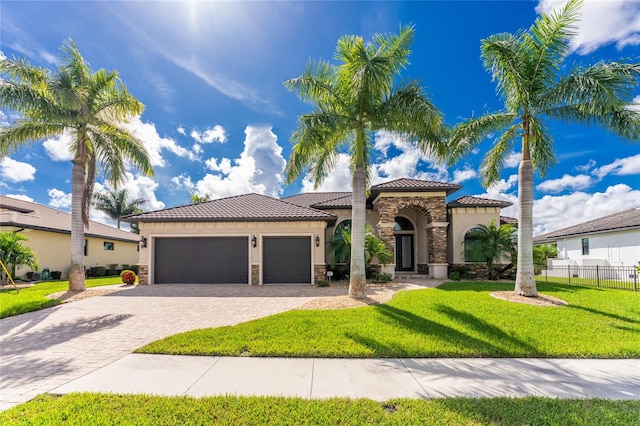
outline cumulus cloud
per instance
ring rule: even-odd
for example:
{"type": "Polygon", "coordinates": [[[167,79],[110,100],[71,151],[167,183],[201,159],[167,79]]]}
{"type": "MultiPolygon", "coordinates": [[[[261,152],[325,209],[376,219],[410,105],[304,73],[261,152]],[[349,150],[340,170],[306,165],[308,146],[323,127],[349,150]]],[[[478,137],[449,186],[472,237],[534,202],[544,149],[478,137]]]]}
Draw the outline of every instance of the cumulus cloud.
{"type": "Polygon", "coordinates": [[[176,130],[178,130],[176,131],[184,136],[186,136],[186,130],[183,126],[179,126],[176,130]]]}
{"type": "MultiPolygon", "coordinates": [[[[282,155],[282,149],[277,142],[277,137],[272,131],[271,127],[257,126],[246,126],[245,133],[244,149],[239,158],[232,160],[227,158],[217,159],[213,157],[204,163],[213,173],[208,173],[195,184],[198,194],[209,194],[213,199],[253,192],[274,197],[280,196],[283,191],[282,187],[284,180],[283,173],[286,163],[282,155]]],[[[185,183],[184,177],[177,182],[185,183]]]]}
{"type": "Polygon", "coordinates": [[[72,193],[66,193],[63,191],[56,188],[52,188],[47,191],[50,198],[49,205],[56,208],[67,209],[67,210],[71,208],[72,198],[72,193]]]}
{"type": "Polygon", "coordinates": [[[139,117],[135,117],[123,126],[141,140],[142,140],[148,152],[152,167],[162,167],[166,165],[166,162],[162,155],[165,150],[170,152],[180,157],[189,159],[193,161],[197,160],[197,156],[189,150],[179,145],[174,139],[166,137],[161,137],[158,133],[154,123],[144,123],[139,117]]]}
{"type": "Polygon", "coordinates": [[[619,176],[640,174],[640,154],[637,155],[615,160],[611,163],[595,169],[592,173],[600,179],[610,174],[619,176]]]}
{"type": "Polygon", "coordinates": [[[36,168],[29,164],[11,159],[10,157],[3,157],[0,161],[0,176],[4,182],[8,181],[16,183],[18,182],[31,181],[35,179],[36,168]]]}
{"type": "Polygon", "coordinates": [[[43,146],[47,154],[51,160],[56,161],[69,161],[73,159],[73,156],[68,147],[73,143],[73,138],[70,133],[65,131],[62,136],[52,138],[48,139],[43,142],[43,146]]]}
{"type": "Polygon", "coordinates": [[[587,164],[575,166],[575,170],[579,171],[580,172],[586,173],[593,169],[596,165],[596,161],[592,159],[590,159],[587,163],[587,164]]]}
{"type": "Polygon", "coordinates": [[[0,127],[6,127],[10,125],[10,122],[8,117],[1,109],[0,112],[0,127]]]}
{"type": "Polygon", "coordinates": [[[473,169],[469,167],[465,167],[464,169],[458,169],[453,172],[453,178],[451,179],[451,183],[459,184],[463,182],[477,177],[477,172],[473,169]]]}
{"type": "Polygon", "coordinates": [[[624,183],[608,187],[604,192],[597,192],[592,194],[583,192],[574,192],[570,194],[559,196],[547,195],[535,201],[533,213],[534,225],[534,235],[543,234],[601,217],[632,208],[637,207],[640,199],[640,190],[633,189],[624,183]]]}
{"type": "Polygon", "coordinates": [[[576,176],[566,174],[558,179],[552,179],[544,181],[536,186],[536,189],[545,192],[558,193],[565,190],[583,190],[589,188],[595,183],[593,178],[590,176],[581,174],[576,176]]]}
{"type": "Polygon", "coordinates": [[[520,152],[510,152],[505,159],[503,164],[504,168],[518,168],[520,164],[522,153],[520,152]]]}
{"type": "Polygon", "coordinates": [[[227,135],[225,129],[219,125],[215,125],[214,127],[206,129],[204,132],[200,132],[194,129],[190,134],[190,135],[196,142],[201,143],[211,143],[215,142],[220,143],[225,143],[227,140],[227,135]]]}
{"type": "Polygon", "coordinates": [[[343,153],[337,155],[337,159],[335,165],[332,171],[328,173],[318,188],[314,188],[314,183],[315,183],[310,175],[305,176],[302,181],[302,192],[347,192],[351,191],[352,185],[352,177],[350,165],[350,155],[343,153]]]}
{"type": "MultiPolygon", "coordinates": [[[[588,54],[606,44],[615,43],[617,48],[621,49],[628,45],[640,45],[640,2],[636,1],[610,0],[605,1],[597,0],[585,0],[581,10],[581,17],[577,25],[577,34],[571,42],[571,49],[582,55],[588,54]]],[[[568,0],[540,0],[535,10],[540,13],[549,13],[564,7],[568,0]]]]}
{"type": "Polygon", "coordinates": [[[178,176],[172,177],[171,181],[175,184],[176,187],[180,189],[185,189],[191,192],[195,189],[195,185],[192,181],[190,176],[189,176],[185,173],[182,174],[178,176]]]}
{"type": "Polygon", "coordinates": [[[34,202],[34,199],[26,195],[20,194],[6,194],[5,196],[7,197],[16,199],[29,202],[34,202]]]}

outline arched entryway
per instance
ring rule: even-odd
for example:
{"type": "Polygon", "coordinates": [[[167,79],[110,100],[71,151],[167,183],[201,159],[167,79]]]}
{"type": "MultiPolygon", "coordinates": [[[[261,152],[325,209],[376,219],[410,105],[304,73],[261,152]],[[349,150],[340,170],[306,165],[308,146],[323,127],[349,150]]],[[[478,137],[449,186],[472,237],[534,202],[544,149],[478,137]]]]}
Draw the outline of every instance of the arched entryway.
{"type": "Polygon", "coordinates": [[[394,224],[395,254],[395,271],[415,271],[415,255],[414,251],[415,243],[415,227],[411,221],[407,218],[402,216],[396,216],[394,224]]]}

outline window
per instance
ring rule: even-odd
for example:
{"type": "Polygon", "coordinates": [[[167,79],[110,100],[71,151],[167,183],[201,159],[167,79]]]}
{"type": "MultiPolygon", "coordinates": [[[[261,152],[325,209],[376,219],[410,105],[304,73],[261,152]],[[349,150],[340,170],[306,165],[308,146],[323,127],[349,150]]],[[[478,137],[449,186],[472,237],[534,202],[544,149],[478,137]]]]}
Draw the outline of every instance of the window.
{"type": "Polygon", "coordinates": [[[334,235],[330,243],[330,247],[333,252],[335,263],[346,263],[346,262],[350,255],[350,244],[345,244],[342,232],[346,230],[346,231],[350,231],[351,227],[351,220],[344,220],[338,224],[335,228],[334,235]]]}
{"type": "Polygon", "coordinates": [[[114,249],[114,242],[109,242],[105,241],[103,244],[104,251],[105,250],[113,251],[114,249]]]}
{"type": "Polygon", "coordinates": [[[88,240],[86,239],[84,239],[84,256],[87,256],[88,254],[88,240]]]}
{"type": "Polygon", "coordinates": [[[410,220],[404,217],[399,216],[395,218],[394,229],[394,231],[409,231],[414,230],[413,224],[412,224],[410,220]]]}
{"type": "Polygon", "coordinates": [[[582,255],[589,255],[589,239],[587,238],[583,238],[582,241],[582,255]]]}
{"type": "Polygon", "coordinates": [[[473,228],[466,233],[464,239],[464,262],[483,262],[486,260],[482,258],[482,254],[478,247],[481,242],[478,237],[479,233],[484,232],[479,228],[473,228]]]}

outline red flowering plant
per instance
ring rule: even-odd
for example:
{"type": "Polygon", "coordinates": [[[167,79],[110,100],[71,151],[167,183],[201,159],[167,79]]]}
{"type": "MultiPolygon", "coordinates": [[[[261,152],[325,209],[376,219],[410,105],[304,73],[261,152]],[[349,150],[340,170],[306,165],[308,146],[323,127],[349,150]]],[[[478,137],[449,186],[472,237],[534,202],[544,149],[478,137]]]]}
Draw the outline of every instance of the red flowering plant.
{"type": "Polygon", "coordinates": [[[129,270],[123,270],[120,276],[121,276],[122,282],[128,285],[134,284],[136,280],[136,275],[133,271],[129,270]]]}

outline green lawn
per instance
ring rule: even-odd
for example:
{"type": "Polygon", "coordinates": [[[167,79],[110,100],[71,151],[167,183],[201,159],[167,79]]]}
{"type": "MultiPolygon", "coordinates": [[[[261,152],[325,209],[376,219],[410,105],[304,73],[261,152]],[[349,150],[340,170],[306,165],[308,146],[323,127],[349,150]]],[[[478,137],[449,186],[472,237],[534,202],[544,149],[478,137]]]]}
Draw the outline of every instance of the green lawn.
{"type": "MultiPolygon", "coordinates": [[[[42,309],[62,303],[62,301],[47,299],[45,295],[67,290],[69,285],[68,281],[44,281],[27,288],[21,288],[17,294],[15,288],[4,289],[0,290],[0,318],[3,318],[42,309]]],[[[87,278],[86,283],[87,288],[92,287],[117,284],[121,284],[123,280],[118,276],[113,277],[87,278]]]]}
{"type": "Polygon", "coordinates": [[[492,291],[513,289],[513,283],[479,282],[445,283],[436,289],[399,292],[388,304],[341,310],[291,311],[233,326],[191,331],[168,337],[140,348],[137,352],[175,354],[313,357],[548,357],[571,358],[640,358],[640,293],[546,283],[537,284],[540,292],[566,300],[571,305],[562,307],[539,307],[498,300],[488,295],[492,291]]]}
{"type": "Polygon", "coordinates": [[[348,399],[311,400],[295,398],[269,397],[239,397],[231,396],[203,398],[100,394],[72,394],[60,397],[44,395],[0,414],[0,422],[3,426],[16,425],[173,425],[369,425],[465,425],[600,425],[604,426],[637,425],[640,401],[617,401],[594,399],[553,399],[537,397],[518,398],[450,398],[426,400],[397,399],[382,403],[364,399],[353,400],[348,399]]]}

